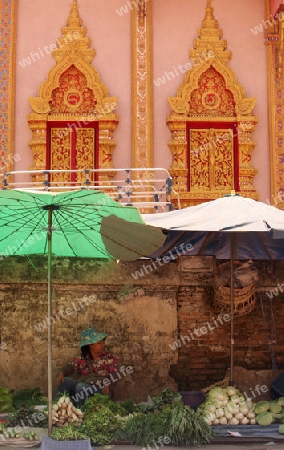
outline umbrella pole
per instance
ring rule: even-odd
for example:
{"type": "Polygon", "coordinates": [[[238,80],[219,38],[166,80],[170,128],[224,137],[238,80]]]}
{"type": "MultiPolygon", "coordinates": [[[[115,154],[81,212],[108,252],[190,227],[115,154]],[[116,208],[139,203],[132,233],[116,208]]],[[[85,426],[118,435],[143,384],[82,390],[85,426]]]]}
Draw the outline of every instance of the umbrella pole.
{"type": "Polygon", "coordinates": [[[48,380],[48,434],[50,435],[52,432],[52,322],[51,318],[52,314],[52,306],[51,283],[51,268],[52,246],[52,205],[48,210],[48,226],[47,230],[48,252],[48,374],[47,372],[48,380]]]}
{"type": "Polygon", "coordinates": [[[234,268],[235,250],[236,238],[235,233],[232,233],[230,241],[230,247],[231,245],[230,252],[231,256],[230,277],[230,281],[231,289],[230,294],[231,308],[230,306],[231,312],[231,330],[230,359],[230,385],[234,386],[234,268]]]}

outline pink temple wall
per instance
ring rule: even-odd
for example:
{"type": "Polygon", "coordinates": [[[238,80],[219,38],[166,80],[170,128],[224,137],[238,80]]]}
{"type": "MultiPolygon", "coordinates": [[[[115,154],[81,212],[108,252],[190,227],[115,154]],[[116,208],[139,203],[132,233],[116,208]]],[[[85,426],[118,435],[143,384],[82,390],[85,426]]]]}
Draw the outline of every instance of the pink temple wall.
{"type": "MultiPolygon", "coordinates": [[[[235,72],[238,80],[244,87],[248,97],[256,97],[257,101],[254,113],[260,119],[253,137],[257,144],[253,157],[253,164],[259,171],[255,179],[255,185],[263,202],[270,198],[269,142],[268,137],[266,54],[263,31],[255,33],[251,31],[264,20],[264,0],[239,0],[228,5],[228,0],[213,0],[214,12],[234,57],[229,65],[235,72]]],[[[130,12],[118,14],[117,10],[126,5],[127,0],[78,0],[80,15],[91,39],[91,46],[95,48],[97,54],[93,62],[109,92],[109,96],[118,96],[118,106],[116,111],[120,118],[120,123],[114,135],[117,145],[114,151],[114,163],[116,168],[131,166],[131,45],[130,12]]],[[[185,76],[179,72],[175,77],[158,86],[158,79],[173,69],[190,61],[188,54],[193,45],[193,41],[204,17],[206,0],[153,0],[154,75],[154,132],[155,166],[169,168],[171,164],[171,153],[168,146],[171,136],[166,124],[166,118],[170,111],[167,98],[176,95],[177,88],[185,76]]],[[[38,89],[55,63],[51,54],[42,57],[24,68],[18,63],[28,56],[56,42],[69,15],[71,0],[19,0],[17,39],[16,119],[15,152],[21,154],[21,159],[16,165],[16,170],[26,170],[32,165],[32,155],[28,143],[31,138],[31,133],[27,124],[27,116],[31,111],[28,101],[29,97],[37,96],[38,89]]]]}
{"type": "Polygon", "coordinates": [[[271,12],[272,16],[274,16],[276,12],[279,7],[279,6],[282,2],[284,5],[284,1],[282,0],[270,0],[271,4],[271,12]]]}

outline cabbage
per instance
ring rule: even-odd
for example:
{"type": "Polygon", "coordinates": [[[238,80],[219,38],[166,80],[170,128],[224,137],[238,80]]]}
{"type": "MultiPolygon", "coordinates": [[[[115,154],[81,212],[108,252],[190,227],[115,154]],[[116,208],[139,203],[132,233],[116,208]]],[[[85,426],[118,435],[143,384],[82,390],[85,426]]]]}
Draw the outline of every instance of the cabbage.
{"type": "Polygon", "coordinates": [[[225,416],[227,420],[231,420],[233,417],[233,416],[229,411],[225,411],[225,416]]]}
{"type": "Polygon", "coordinates": [[[276,401],[270,401],[269,404],[269,410],[273,413],[278,414],[282,412],[282,406],[276,401]]]}
{"type": "Polygon", "coordinates": [[[211,404],[207,403],[206,405],[205,403],[204,410],[206,413],[207,411],[213,413],[215,413],[216,409],[216,406],[213,404],[211,404]]]}
{"type": "Polygon", "coordinates": [[[226,417],[222,417],[219,419],[219,423],[223,425],[225,425],[229,422],[227,422],[227,418],[226,417]]]}
{"type": "Polygon", "coordinates": [[[279,425],[279,429],[278,430],[280,434],[284,434],[284,423],[283,425],[279,425]]]}
{"type": "Polygon", "coordinates": [[[258,425],[264,426],[268,426],[272,424],[273,422],[273,417],[272,413],[268,412],[261,412],[263,413],[259,413],[256,417],[256,421],[258,425]]]}
{"type": "Polygon", "coordinates": [[[208,418],[204,416],[203,419],[210,427],[212,424],[212,423],[208,418]]]}
{"type": "Polygon", "coordinates": [[[235,416],[236,419],[240,421],[241,420],[245,417],[244,416],[241,412],[238,412],[235,416]]]}
{"type": "Polygon", "coordinates": [[[228,386],[226,389],[227,395],[230,397],[236,394],[237,392],[235,388],[231,386],[228,386]]]}
{"type": "Polygon", "coordinates": [[[284,406],[284,397],[279,397],[277,401],[278,401],[278,403],[282,406],[284,406]]]}
{"type": "Polygon", "coordinates": [[[235,395],[231,396],[230,401],[231,401],[236,404],[239,404],[240,402],[241,397],[237,394],[233,394],[235,395]]]}
{"type": "Polygon", "coordinates": [[[215,414],[214,413],[210,413],[210,412],[204,415],[203,416],[204,420],[210,425],[212,425],[214,421],[216,418],[215,414]]]}
{"type": "Polygon", "coordinates": [[[228,411],[232,414],[234,415],[235,414],[239,412],[239,406],[234,403],[230,401],[230,403],[229,401],[226,407],[227,411],[228,411]]]}
{"type": "Polygon", "coordinates": [[[242,412],[244,416],[247,416],[248,412],[249,414],[249,409],[247,403],[245,402],[241,402],[243,403],[240,403],[239,407],[241,414],[242,412]]]}
{"type": "Polygon", "coordinates": [[[209,391],[208,396],[210,400],[216,400],[220,402],[224,401],[225,397],[223,389],[220,387],[214,387],[209,391]]]}
{"type": "Polygon", "coordinates": [[[220,409],[216,409],[216,417],[219,418],[224,417],[225,413],[223,409],[219,408],[220,409]]]}
{"type": "Polygon", "coordinates": [[[242,425],[245,425],[249,423],[249,419],[247,417],[243,417],[240,422],[242,425]]]}
{"type": "Polygon", "coordinates": [[[220,406],[226,406],[228,403],[229,399],[227,397],[222,401],[220,406]]]}
{"type": "Polygon", "coordinates": [[[238,425],[239,424],[239,420],[237,420],[234,416],[229,422],[230,425],[238,425]]]}
{"type": "Polygon", "coordinates": [[[269,409],[270,403],[267,401],[259,401],[256,405],[254,410],[255,414],[263,413],[268,411],[269,409]]]}

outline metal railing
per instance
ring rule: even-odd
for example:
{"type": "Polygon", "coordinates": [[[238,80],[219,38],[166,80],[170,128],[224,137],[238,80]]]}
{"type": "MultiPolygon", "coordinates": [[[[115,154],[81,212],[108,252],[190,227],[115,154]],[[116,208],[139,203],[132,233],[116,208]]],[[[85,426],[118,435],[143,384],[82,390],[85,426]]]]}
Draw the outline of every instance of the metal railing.
{"type": "Polygon", "coordinates": [[[174,209],[171,200],[173,196],[179,201],[177,193],[172,188],[172,179],[168,171],[163,168],[125,168],[121,169],[94,169],[72,170],[43,170],[17,171],[5,172],[0,175],[0,189],[20,189],[42,191],[62,191],[80,189],[96,189],[106,193],[115,200],[124,205],[132,205],[143,211],[163,212],[174,209]]]}

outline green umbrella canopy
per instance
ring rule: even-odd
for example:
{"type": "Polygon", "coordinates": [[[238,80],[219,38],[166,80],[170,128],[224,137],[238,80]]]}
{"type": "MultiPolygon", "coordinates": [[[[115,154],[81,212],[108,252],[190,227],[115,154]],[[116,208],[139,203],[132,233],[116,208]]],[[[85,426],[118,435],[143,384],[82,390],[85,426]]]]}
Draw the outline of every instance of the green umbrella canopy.
{"type": "MultiPolygon", "coordinates": [[[[120,205],[103,192],[88,190],[80,190],[56,193],[52,192],[39,192],[23,190],[1,190],[0,195],[0,258],[16,255],[48,254],[47,286],[47,307],[48,317],[52,316],[51,282],[51,264],[52,254],[63,257],[106,258],[113,258],[126,260],[134,260],[151,254],[166,240],[161,230],[145,225],[137,208],[120,205]]],[[[47,337],[48,349],[47,373],[48,381],[48,433],[52,432],[52,321],[48,321],[47,337]]]]}
{"type": "Polygon", "coordinates": [[[106,258],[112,258],[124,260],[135,260],[142,256],[150,255],[163,244],[165,237],[161,231],[153,227],[145,225],[138,210],[134,207],[121,205],[100,191],[82,190],[54,193],[17,190],[1,190],[0,195],[0,256],[36,254],[48,254],[48,236],[52,230],[52,254],[63,257],[106,258]],[[102,219],[104,225],[101,230],[102,219]]]}

